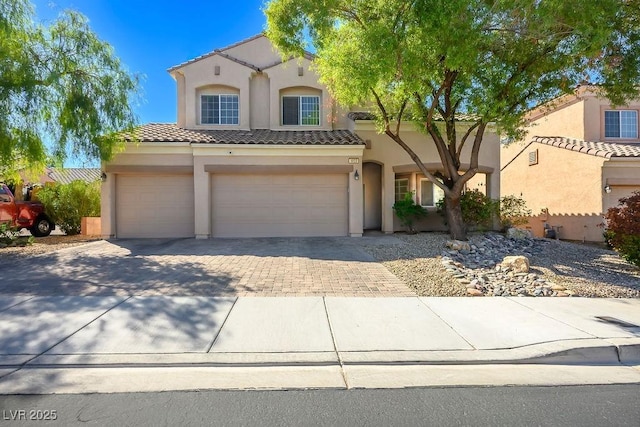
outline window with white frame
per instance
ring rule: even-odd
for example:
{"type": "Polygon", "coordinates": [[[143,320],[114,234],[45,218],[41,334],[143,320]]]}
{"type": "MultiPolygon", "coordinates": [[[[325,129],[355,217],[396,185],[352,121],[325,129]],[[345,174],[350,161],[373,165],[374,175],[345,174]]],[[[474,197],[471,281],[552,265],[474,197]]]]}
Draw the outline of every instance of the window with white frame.
{"type": "Polygon", "coordinates": [[[235,125],[239,124],[239,99],[238,95],[232,94],[221,94],[219,95],[201,95],[201,124],[230,125],[235,125]]]}
{"type": "Polygon", "coordinates": [[[420,180],[420,198],[419,202],[421,206],[426,207],[435,207],[437,203],[444,198],[444,191],[428,179],[424,178],[420,180]]]}
{"type": "Polygon", "coordinates": [[[634,110],[618,110],[612,111],[605,111],[604,114],[605,138],[627,138],[634,139],[638,138],[638,112],[634,110]]]}
{"type": "Polygon", "coordinates": [[[292,125],[315,126],[320,125],[320,96],[282,96],[282,125],[292,125]]]}
{"type": "Polygon", "coordinates": [[[408,178],[396,178],[395,181],[395,201],[400,201],[404,199],[406,195],[409,191],[409,182],[408,178]]]}

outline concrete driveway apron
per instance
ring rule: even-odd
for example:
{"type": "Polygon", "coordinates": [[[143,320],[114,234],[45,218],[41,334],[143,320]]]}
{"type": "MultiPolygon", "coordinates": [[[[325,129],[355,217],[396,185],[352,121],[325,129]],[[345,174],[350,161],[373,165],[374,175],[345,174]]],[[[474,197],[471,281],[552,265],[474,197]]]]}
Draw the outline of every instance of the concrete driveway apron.
{"type": "Polygon", "coordinates": [[[0,294],[41,296],[58,295],[99,296],[152,295],[194,296],[415,296],[414,292],[361,248],[354,238],[274,238],[190,240],[145,239],[102,241],[29,258],[12,264],[0,263],[0,294]]]}

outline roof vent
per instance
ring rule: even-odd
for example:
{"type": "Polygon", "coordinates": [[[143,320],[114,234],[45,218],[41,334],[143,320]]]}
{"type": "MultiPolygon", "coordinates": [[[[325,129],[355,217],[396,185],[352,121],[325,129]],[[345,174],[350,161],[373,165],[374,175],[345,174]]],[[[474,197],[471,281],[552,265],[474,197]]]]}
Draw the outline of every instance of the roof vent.
{"type": "Polygon", "coordinates": [[[220,67],[221,66],[217,65],[215,66],[214,67],[214,74],[216,75],[220,75],[220,67]]]}
{"type": "Polygon", "coordinates": [[[538,151],[536,148],[536,150],[529,152],[528,156],[529,162],[529,166],[538,164],[538,151]]]}

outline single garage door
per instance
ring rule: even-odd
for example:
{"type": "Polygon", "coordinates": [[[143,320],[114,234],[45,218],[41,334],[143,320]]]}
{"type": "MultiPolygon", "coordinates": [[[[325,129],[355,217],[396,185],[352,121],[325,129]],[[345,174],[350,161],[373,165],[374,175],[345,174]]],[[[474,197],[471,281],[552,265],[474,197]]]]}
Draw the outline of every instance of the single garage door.
{"type": "Polygon", "coordinates": [[[120,238],[163,238],[194,237],[194,192],[192,175],[117,175],[116,184],[116,235],[120,238]]]}
{"type": "Polygon", "coordinates": [[[288,175],[271,174],[257,175],[226,175],[212,174],[212,231],[214,237],[278,237],[301,236],[345,236],[348,232],[348,174],[288,175]]]}

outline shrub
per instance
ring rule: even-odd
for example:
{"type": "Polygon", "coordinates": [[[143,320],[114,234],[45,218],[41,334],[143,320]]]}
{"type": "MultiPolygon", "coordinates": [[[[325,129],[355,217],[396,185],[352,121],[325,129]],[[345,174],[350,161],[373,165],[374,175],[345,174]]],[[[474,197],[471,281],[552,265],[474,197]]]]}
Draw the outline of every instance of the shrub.
{"type": "Polygon", "coordinates": [[[75,180],[68,184],[59,184],[51,186],[47,186],[38,193],[38,198],[45,206],[45,210],[54,222],[68,235],[80,234],[81,220],[82,217],[89,217],[100,216],[100,182],[95,182],[89,183],[79,180],[75,180]]]}
{"type": "Polygon", "coordinates": [[[417,220],[426,216],[427,212],[423,207],[415,203],[413,199],[413,193],[406,193],[404,199],[394,202],[393,209],[400,220],[401,224],[406,228],[408,233],[414,234],[417,232],[414,227],[414,222],[417,220]]]}
{"type": "MultiPolygon", "coordinates": [[[[493,216],[497,213],[498,207],[498,202],[488,197],[478,190],[474,189],[465,191],[462,195],[460,202],[463,220],[466,227],[480,230],[484,230],[492,228],[493,216]]],[[[446,208],[444,198],[436,203],[439,213],[444,214],[446,208]]],[[[446,214],[445,221],[446,223],[446,214]]]]}
{"type": "Polygon", "coordinates": [[[515,196],[511,195],[509,196],[505,196],[500,199],[499,213],[501,225],[503,229],[524,225],[528,223],[528,217],[532,214],[531,210],[527,208],[525,200],[515,196]]]}
{"type": "Polygon", "coordinates": [[[23,246],[32,244],[34,240],[33,236],[25,237],[20,237],[20,230],[12,225],[8,222],[0,222],[0,247],[15,246],[23,246]]]}
{"type": "Polygon", "coordinates": [[[619,205],[616,207],[609,208],[605,215],[607,222],[605,236],[607,243],[620,253],[623,258],[632,263],[640,267],[640,191],[636,191],[630,196],[619,199],[619,205]]]}

